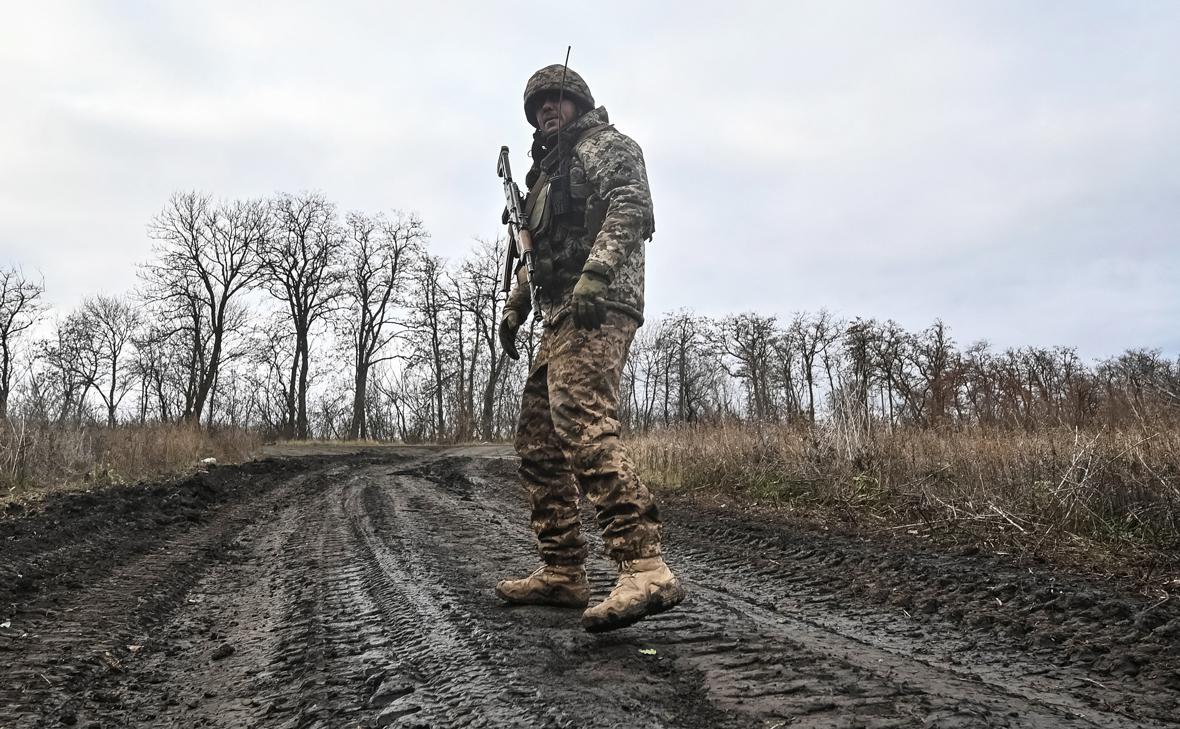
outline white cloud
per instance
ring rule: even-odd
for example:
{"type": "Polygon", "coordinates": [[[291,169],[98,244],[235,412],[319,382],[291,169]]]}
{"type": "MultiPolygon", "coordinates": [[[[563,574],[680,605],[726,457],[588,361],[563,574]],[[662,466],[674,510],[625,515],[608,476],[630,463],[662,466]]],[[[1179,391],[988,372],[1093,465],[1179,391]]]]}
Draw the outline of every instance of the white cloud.
{"type": "Polygon", "coordinates": [[[1180,14],[1174,3],[1031,5],[1025,3],[913,2],[672,4],[599,2],[593,9],[536,2],[477,4],[134,2],[97,6],[53,1],[12,10],[0,30],[0,92],[7,102],[0,128],[0,260],[43,270],[51,298],[65,307],[99,288],[117,290],[135,284],[133,265],[149,253],[145,225],[173,190],[193,187],[230,197],[319,188],[346,209],[418,209],[440,251],[459,256],[475,235],[494,236],[499,204],[491,158],[507,142],[523,170],[529,133],[519,109],[526,75],[574,46],[572,61],[621,128],[645,148],[656,202],[657,236],[649,249],[649,306],[654,312],[687,306],[711,313],[754,308],[782,313],[825,306],[848,315],[895,317],[916,328],[941,315],[963,341],[1075,343],[1094,356],[1134,345],[1177,346],[1173,328],[1180,302],[1170,283],[1180,264],[1173,210],[1180,191],[1180,94],[1172,78],[1180,53],[1167,36],[1180,14]]]}

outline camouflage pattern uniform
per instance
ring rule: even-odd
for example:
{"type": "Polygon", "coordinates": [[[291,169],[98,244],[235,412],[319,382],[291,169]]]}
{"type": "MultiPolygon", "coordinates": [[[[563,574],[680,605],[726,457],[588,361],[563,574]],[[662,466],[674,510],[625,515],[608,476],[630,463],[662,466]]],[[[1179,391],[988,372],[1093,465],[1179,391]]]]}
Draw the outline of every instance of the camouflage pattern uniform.
{"type": "MultiPolygon", "coordinates": [[[[641,482],[621,441],[617,409],[621,374],[632,339],[643,320],[644,247],[654,230],[652,207],[642,152],[635,142],[610,126],[606,110],[601,107],[587,110],[558,134],[535,133],[533,149],[534,165],[526,180],[530,187],[526,208],[537,251],[539,295],[545,328],[524,389],[515,448],[521,459],[520,474],[531,498],[533,527],[546,565],[582,564],[588,552],[579,527],[578,500],[583,493],[594,505],[609,557],[619,562],[660,555],[659,515],[654,499],[641,482]],[[606,299],[607,317],[600,329],[579,329],[570,315],[571,293],[584,269],[605,276],[610,282],[606,299]]],[[[585,108],[594,106],[585,83],[571,71],[566,81],[566,96],[585,108]]],[[[535,74],[526,91],[526,114],[535,126],[528,101],[539,77],[556,89],[562,66],[552,66],[535,74]]],[[[508,308],[524,313],[530,306],[528,288],[518,285],[509,296],[508,308]]]]}

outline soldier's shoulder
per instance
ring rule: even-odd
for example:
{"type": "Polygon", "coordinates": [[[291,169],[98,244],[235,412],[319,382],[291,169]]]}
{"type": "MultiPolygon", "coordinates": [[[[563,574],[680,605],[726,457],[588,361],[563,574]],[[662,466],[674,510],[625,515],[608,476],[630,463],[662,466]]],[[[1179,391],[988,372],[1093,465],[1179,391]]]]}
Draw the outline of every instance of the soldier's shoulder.
{"type": "Polygon", "coordinates": [[[642,159],[642,149],[634,139],[620,131],[613,125],[606,125],[600,129],[596,129],[582,137],[576,145],[576,151],[586,157],[597,158],[615,156],[633,156],[642,159]]]}

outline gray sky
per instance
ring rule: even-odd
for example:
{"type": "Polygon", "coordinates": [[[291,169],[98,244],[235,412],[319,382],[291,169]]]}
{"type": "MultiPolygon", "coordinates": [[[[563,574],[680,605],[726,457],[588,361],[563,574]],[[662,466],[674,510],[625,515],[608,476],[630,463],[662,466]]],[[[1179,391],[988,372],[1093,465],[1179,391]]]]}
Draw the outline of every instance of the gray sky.
{"type": "Polygon", "coordinates": [[[502,199],[493,163],[501,143],[512,146],[515,168],[524,173],[529,137],[520,98],[527,75],[573,48],[571,61],[620,128],[644,147],[655,202],[657,233],[648,250],[648,315],[683,307],[710,314],[828,309],[844,316],[892,317],[914,330],[942,317],[962,345],[984,337],[996,346],[1073,344],[1089,357],[1142,345],[1180,353],[1180,35],[1180,3],[1139,1],[654,3],[130,2],[57,2],[5,3],[0,40],[0,262],[43,274],[51,302],[69,308],[87,293],[122,293],[135,285],[134,265],[151,255],[145,226],[174,190],[194,188],[229,198],[318,189],[346,210],[416,210],[424,218],[437,252],[458,257],[479,237],[496,236],[502,199]]]}

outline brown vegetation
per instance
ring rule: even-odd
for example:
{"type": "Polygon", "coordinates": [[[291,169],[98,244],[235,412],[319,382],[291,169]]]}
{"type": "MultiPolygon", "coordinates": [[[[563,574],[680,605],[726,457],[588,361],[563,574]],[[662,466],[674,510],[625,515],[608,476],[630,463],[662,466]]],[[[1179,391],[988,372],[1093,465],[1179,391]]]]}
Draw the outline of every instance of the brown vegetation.
{"type": "Polygon", "coordinates": [[[166,477],[192,469],[203,459],[211,457],[222,463],[238,462],[248,459],[262,445],[259,435],[235,429],[216,429],[208,431],[185,425],[133,425],[110,427],[95,425],[70,426],[47,423],[37,425],[13,422],[0,429],[0,496],[18,493],[31,488],[102,483],[124,483],[166,477]]]}
{"type": "Polygon", "coordinates": [[[798,516],[865,530],[953,541],[1092,565],[1129,569],[1146,580],[1180,569],[1180,430],[1046,428],[1034,431],[976,427],[934,430],[909,427],[878,430],[870,434],[830,424],[818,427],[728,424],[669,428],[633,438],[633,452],[645,477],[656,485],[706,500],[763,506],[798,516]]]}

